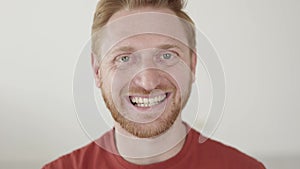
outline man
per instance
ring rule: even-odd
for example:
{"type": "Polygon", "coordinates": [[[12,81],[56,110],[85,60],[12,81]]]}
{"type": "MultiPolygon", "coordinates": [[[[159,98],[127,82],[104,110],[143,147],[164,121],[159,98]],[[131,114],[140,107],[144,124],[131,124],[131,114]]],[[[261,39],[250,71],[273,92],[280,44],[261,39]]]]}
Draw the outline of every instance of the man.
{"type": "Polygon", "coordinates": [[[80,168],[84,169],[109,168],[170,168],[174,169],[191,168],[204,168],[217,169],[221,168],[236,169],[240,168],[263,169],[263,165],[254,159],[232,148],[210,139],[203,143],[199,143],[199,137],[204,137],[181,120],[181,114],[191,92],[191,86],[195,78],[196,60],[197,62],[194,23],[187,14],[182,11],[184,5],[182,0],[101,0],[98,4],[95,13],[92,34],[92,64],[96,85],[101,89],[103,98],[115,121],[114,128],[98,139],[88,145],[62,157],[44,166],[43,169],[80,168]]]}

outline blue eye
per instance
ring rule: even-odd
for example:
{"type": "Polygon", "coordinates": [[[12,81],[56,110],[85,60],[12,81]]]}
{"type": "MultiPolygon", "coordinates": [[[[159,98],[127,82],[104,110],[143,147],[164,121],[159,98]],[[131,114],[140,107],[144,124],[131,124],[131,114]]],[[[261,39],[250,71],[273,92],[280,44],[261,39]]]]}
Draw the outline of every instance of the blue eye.
{"type": "Polygon", "coordinates": [[[165,53],[162,55],[163,59],[170,59],[172,56],[172,54],[170,53],[165,53]]]}
{"type": "Polygon", "coordinates": [[[163,50],[164,51],[160,51],[156,56],[155,58],[154,56],[154,61],[157,65],[162,66],[170,66],[174,65],[180,60],[179,57],[179,56],[176,52],[163,50]]]}
{"type": "Polygon", "coordinates": [[[130,59],[130,57],[125,55],[126,56],[121,56],[120,59],[121,62],[128,62],[130,59]]]}
{"type": "Polygon", "coordinates": [[[134,55],[130,54],[124,54],[117,56],[114,60],[114,66],[115,64],[116,68],[121,69],[127,69],[134,65],[135,64],[137,60],[135,59],[137,59],[134,55]]]}

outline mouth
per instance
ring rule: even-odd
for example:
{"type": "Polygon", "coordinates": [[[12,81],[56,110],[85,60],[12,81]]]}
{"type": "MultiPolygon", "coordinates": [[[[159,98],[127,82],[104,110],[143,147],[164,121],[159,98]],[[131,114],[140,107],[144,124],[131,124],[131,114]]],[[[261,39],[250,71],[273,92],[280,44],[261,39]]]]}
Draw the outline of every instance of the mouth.
{"type": "Polygon", "coordinates": [[[132,104],[136,107],[143,108],[147,108],[158,105],[159,104],[160,104],[166,100],[170,94],[171,93],[164,93],[159,95],[153,96],[129,96],[129,97],[131,104],[132,104]]]}

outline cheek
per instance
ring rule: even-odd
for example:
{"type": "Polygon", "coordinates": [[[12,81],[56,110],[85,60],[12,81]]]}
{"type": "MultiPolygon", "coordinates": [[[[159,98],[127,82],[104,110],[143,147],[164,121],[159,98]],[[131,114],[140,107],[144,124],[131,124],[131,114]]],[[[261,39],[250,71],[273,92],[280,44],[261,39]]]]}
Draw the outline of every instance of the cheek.
{"type": "Polygon", "coordinates": [[[121,73],[114,73],[116,74],[112,74],[110,78],[111,78],[111,83],[112,87],[111,85],[112,91],[114,93],[118,93],[118,91],[119,91],[126,86],[128,79],[127,77],[126,79],[126,75],[121,73]]]}
{"type": "Polygon", "coordinates": [[[121,69],[113,71],[114,72],[110,74],[110,79],[112,79],[112,89],[118,91],[124,88],[124,90],[128,90],[129,85],[132,80],[133,80],[135,76],[138,71],[138,69],[134,68],[130,68],[132,69],[121,69]]]}
{"type": "Polygon", "coordinates": [[[180,91],[181,97],[186,98],[189,93],[191,84],[192,82],[192,72],[189,66],[183,62],[179,62],[179,63],[165,70],[175,81],[176,85],[179,89],[180,91]]]}
{"type": "Polygon", "coordinates": [[[111,72],[109,79],[111,80],[110,85],[111,83],[111,90],[112,98],[115,103],[119,103],[116,105],[122,104],[122,100],[124,99],[124,96],[127,96],[129,91],[129,85],[132,79],[133,79],[134,73],[127,70],[120,70],[116,71],[115,70],[112,74],[111,72]]]}

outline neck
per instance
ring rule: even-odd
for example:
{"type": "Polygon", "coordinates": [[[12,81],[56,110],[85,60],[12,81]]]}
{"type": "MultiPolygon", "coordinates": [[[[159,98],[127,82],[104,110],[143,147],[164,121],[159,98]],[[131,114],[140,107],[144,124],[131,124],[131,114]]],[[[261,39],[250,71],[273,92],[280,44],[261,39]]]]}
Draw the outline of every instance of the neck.
{"type": "Polygon", "coordinates": [[[115,140],[117,149],[119,154],[126,160],[130,162],[135,164],[144,165],[164,161],[174,156],[179,153],[182,148],[184,144],[187,131],[186,127],[179,116],[172,126],[164,133],[160,135],[153,138],[139,138],[129,133],[125,130],[118,124],[115,124],[115,140]]]}

